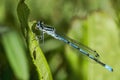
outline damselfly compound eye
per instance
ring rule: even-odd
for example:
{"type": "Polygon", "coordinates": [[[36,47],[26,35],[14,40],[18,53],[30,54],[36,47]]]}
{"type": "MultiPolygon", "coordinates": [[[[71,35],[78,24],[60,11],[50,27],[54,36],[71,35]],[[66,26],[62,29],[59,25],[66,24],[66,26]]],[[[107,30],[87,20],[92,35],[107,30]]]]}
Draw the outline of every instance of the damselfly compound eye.
{"type": "Polygon", "coordinates": [[[36,24],[37,28],[38,27],[40,26],[40,22],[39,20],[36,24]]]}

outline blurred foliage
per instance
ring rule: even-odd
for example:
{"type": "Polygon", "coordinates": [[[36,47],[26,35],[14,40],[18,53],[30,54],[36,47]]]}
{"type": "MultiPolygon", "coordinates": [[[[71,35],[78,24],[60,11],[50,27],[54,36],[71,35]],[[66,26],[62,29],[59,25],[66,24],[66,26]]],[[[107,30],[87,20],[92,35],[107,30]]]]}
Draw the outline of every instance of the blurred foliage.
{"type": "Polygon", "coordinates": [[[6,53],[6,55],[10,63],[11,67],[12,67],[14,72],[17,77],[17,79],[28,80],[29,77],[28,66],[26,58],[24,49],[22,48],[23,46],[23,42],[22,44],[21,39],[18,34],[19,33],[17,33],[13,31],[9,32],[4,33],[3,37],[2,35],[3,43],[6,53]]]}
{"type": "Polygon", "coordinates": [[[1,0],[0,5],[0,39],[1,37],[0,44],[0,80],[15,80],[19,79],[28,80],[28,79],[33,80],[43,79],[44,80],[52,80],[52,77],[55,80],[112,80],[120,80],[119,74],[120,75],[119,69],[120,49],[120,9],[119,0],[58,0],[60,1],[52,0],[1,0]],[[34,20],[42,20],[46,24],[50,25],[56,28],[56,31],[60,32],[61,34],[65,34],[73,39],[86,45],[97,51],[100,55],[100,59],[107,64],[113,67],[114,71],[113,73],[108,71],[96,63],[95,63],[82,55],[78,56],[76,51],[60,41],[56,40],[49,36],[45,34],[45,41],[43,45],[40,39],[40,48],[38,41],[34,40],[36,35],[31,32],[31,28],[34,20]],[[52,72],[52,76],[51,75],[52,72]]]}

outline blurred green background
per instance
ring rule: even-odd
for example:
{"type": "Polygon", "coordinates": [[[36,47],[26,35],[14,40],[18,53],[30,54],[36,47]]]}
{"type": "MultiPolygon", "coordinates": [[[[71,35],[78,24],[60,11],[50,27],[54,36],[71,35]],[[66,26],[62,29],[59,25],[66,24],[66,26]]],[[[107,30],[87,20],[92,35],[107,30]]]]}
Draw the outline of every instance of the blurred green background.
{"type": "MultiPolygon", "coordinates": [[[[78,56],[76,51],[70,47],[60,41],[56,40],[51,37],[47,35],[45,35],[45,41],[43,45],[41,40],[40,43],[40,47],[45,57],[49,66],[49,67],[46,68],[50,68],[50,75],[52,75],[52,79],[46,78],[43,77],[49,74],[44,75],[41,79],[46,80],[59,80],[119,80],[120,78],[120,62],[119,64],[120,56],[120,4],[119,6],[120,0],[25,0],[26,5],[29,8],[30,12],[28,23],[35,20],[42,20],[44,23],[49,25],[55,27],[58,32],[67,36],[71,38],[88,46],[99,53],[100,57],[100,60],[113,67],[114,71],[112,72],[107,71],[105,68],[91,60],[86,57],[87,56],[82,55],[78,56]]],[[[34,61],[30,54],[28,47],[28,44],[22,34],[21,28],[21,24],[18,18],[17,12],[17,8],[19,1],[19,0],[1,0],[0,3],[0,39],[1,37],[0,44],[0,80],[19,80],[17,79],[26,80],[36,80],[40,79],[39,76],[39,72],[38,71],[34,65],[34,61]]],[[[35,55],[38,53],[34,53],[35,55]]],[[[24,7],[23,10],[25,9],[24,7]]],[[[20,12],[23,13],[25,12],[20,12]]]]}

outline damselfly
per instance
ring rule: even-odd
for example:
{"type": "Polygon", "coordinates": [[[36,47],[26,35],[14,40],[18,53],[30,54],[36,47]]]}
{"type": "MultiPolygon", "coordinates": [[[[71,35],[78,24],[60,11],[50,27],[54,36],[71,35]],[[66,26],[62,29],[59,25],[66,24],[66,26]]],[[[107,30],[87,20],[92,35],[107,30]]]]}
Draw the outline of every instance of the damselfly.
{"type": "Polygon", "coordinates": [[[82,45],[80,42],[80,44],[76,43],[70,39],[65,38],[65,37],[58,34],[55,30],[56,29],[52,27],[44,24],[42,23],[44,22],[38,21],[36,24],[35,28],[42,32],[44,36],[44,32],[45,33],[53,37],[54,38],[64,42],[65,43],[76,49],[83,54],[87,56],[91,59],[95,61],[104,67],[108,70],[112,72],[113,70],[113,68],[106,64],[97,59],[98,56],[99,58],[99,54],[95,51],[91,49],[90,48],[85,46],[86,45],[82,45]]]}

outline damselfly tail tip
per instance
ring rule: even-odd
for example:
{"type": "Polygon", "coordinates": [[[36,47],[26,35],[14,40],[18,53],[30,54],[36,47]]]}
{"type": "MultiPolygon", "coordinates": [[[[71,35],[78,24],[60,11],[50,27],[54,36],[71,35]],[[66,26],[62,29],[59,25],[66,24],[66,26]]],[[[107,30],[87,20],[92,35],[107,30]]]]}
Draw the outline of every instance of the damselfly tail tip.
{"type": "Polygon", "coordinates": [[[113,72],[113,68],[107,65],[105,65],[105,68],[110,71],[113,72]]]}

